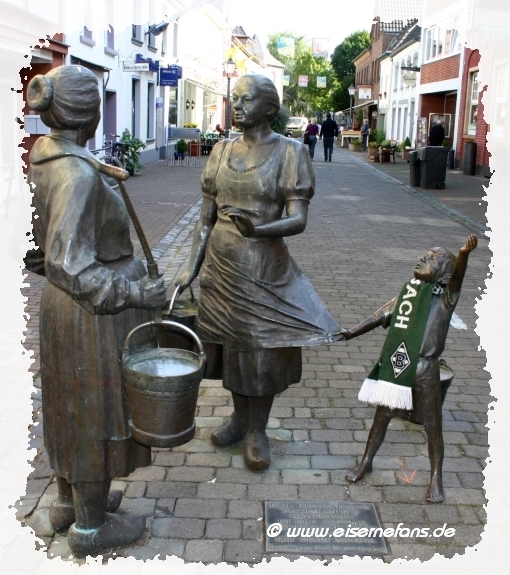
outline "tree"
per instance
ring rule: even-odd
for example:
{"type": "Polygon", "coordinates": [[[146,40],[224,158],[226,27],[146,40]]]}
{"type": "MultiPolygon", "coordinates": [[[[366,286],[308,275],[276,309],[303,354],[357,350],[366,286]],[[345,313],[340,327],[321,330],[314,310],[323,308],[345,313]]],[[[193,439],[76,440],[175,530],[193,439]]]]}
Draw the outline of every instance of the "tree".
{"type": "Polygon", "coordinates": [[[355,84],[355,66],[353,61],[360,53],[371,45],[370,35],[368,31],[363,30],[355,32],[349,36],[340,44],[334,50],[331,60],[331,65],[336,77],[337,83],[332,97],[336,110],[347,108],[350,102],[348,92],[348,88],[351,83],[355,84]]]}
{"type": "Polygon", "coordinates": [[[295,114],[305,114],[309,115],[317,111],[331,109],[332,105],[331,95],[336,82],[329,59],[313,57],[311,47],[305,42],[304,37],[288,31],[271,34],[267,46],[269,52],[285,66],[285,74],[290,76],[290,85],[284,87],[283,103],[295,114]],[[292,37],[295,42],[295,52],[293,57],[280,54],[277,47],[277,41],[279,37],[292,37]],[[308,88],[298,87],[298,75],[306,75],[309,79],[308,88]],[[317,88],[317,76],[326,77],[326,88],[317,88]]]}

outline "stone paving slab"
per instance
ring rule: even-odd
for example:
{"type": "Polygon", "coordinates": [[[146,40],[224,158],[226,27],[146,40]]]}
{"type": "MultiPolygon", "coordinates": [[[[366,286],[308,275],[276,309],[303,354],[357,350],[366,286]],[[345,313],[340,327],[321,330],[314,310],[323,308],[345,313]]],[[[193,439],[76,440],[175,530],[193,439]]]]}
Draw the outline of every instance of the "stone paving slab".
{"type": "MultiPolygon", "coordinates": [[[[189,562],[254,564],[277,556],[264,552],[262,506],[264,500],[328,500],[376,502],[384,526],[440,527],[446,522],[457,530],[454,538],[390,539],[392,554],[383,561],[406,557],[427,560],[436,553],[450,557],[477,543],[485,525],[483,471],[488,454],[486,425],[487,405],[491,400],[484,355],[474,330],[476,319],[474,304],[488,272],[490,257],[487,239],[481,235],[478,249],[472,255],[457,312],[466,329],[451,328],[444,357],[456,374],[443,409],[445,428],[445,503],[430,506],[424,500],[429,468],[423,427],[401,420],[392,421],[386,440],[374,461],[374,470],[355,486],[346,482],[345,475],[360,459],[375,411],[356,400],[361,382],[376,360],[386,334],[378,329],[356,340],[303,350],[303,380],[276,397],[270,421],[272,464],[266,472],[251,472],[244,464],[241,444],[219,449],[209,440],[213,428],[233,409],[230,396],[217,381],[203,381],[199,392],[196,439],[177,449],[154,449],[152,465],[112,482],[125,493],[122,508],[147,515],[148,531],[138,544],[103,555],[103,561],[122,555],[144,560],[175,555],[189,562]]],[[[394,296],[412,272],[416,260],[434,244],[457,250],[470,232],[480,231],[480,214],[470,213],[462,220],[409,193],[394,181],[397,173],[381,174],[351,153],[336,149],[331,164],[314,163],[317,180],[316,196],[311,203],[307,232],[286,240],[290,251],[341,325],[354,325],[394,296]]],[[[128,188],[169,286],[186,260],[200,204],[199,168],[173,168],[159,161],[128,182],[128,188]]],[[[64,534],[51,533],[46,514],[57,489],[42,444],[42,418],[39,381],[35,379],[34,422],[30,437],[39,451],[17,516],[32,527],[49,555],[71,559],[64,534]]],[[[26,345],[34,352],[33,373],[38,374],[38,306],[45,279],[28,274],[25,292],[29,314],[26,345]]],[[[330,556],[310,556],[315,560],[331,560],[330,556]]]]}

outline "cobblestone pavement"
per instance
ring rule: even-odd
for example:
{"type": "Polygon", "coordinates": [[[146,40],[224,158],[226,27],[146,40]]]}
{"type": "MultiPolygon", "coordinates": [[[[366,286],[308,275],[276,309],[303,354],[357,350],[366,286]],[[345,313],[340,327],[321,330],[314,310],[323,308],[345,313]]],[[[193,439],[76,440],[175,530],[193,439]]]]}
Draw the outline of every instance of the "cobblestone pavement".
{"type": "MultiPolygon", "coordinates": [[[[354,467],[362,454],[375,410],[357,401],[358,388],[378,356],[386,333],[381,329],[349,342],[304,349],[303,380],[276,398],[269,423],[272,463],[265,473],[245,469],[241,443],[228,448],[215,448],[209,433],[231,413],[231,398],[218,381],[204,380],[199,390],[196,439],[176,449],[154,449],[153,465],[112,483],[125,492],[120,511],[147,515],[147,534],[136,545],[104,554],[104,561],[119,555],[145,559],[175,555],[189,562],[257,563],[273,555],[264,553],[263,500],[323,500],[376,502],[384,527],[440,527],[445,524],[456,529],[454,538],[390,539],[391,554],[380,561],[406,557],[427,560],[436,553],[450,557],[479,542],[485,525],[483,471],[488,452],[486,423],[490,393],[484,353],[474,330],[476,319],[474,306],[487,278],[490,255],[487,238],[480,234],[479,248],[472,254],[457,311],[457,328],[451,328],[444,357],[456,374],[443,408],[445,451],[445,503],[433,505],[424,502],[429,467],[424,427],[394,419],[371,472],[358,484],[347,484],[344,473],[354,467]]],[[[392,298],[411,275],[416,261],[432,246],[440,245],[457,251],[469,233],[482,231],[485,214],[476,210],[476,199],[457,204],[454,209],[473,204],[463,219],[416,194],[397,182],[398,172],[367,165],[361,155],[336,149],[331,164],[316,160],[317,187],[305,233],[286,240],[292,255],[312,282],[334,316],[345,326],[352,326],[392,298]]],[[[188,255],[193,227],[198,215],[200,168],[167,166],[159,161],[128,182],[128,189],[169,285],[188,255]]],[[[39,449],[18,513],[42,541],[42,548],[51,556],[71,559],[65,533],[54,533],[48,521],[48,508],[57,491],[43,446],[39,381],[36,377],[31,447],[39,449]]],[[[26,346],[34,351],[33,376],[38,372],[37,315],[43,279],[29,274],[26,287],[28,321],[26,346]]],[[[456,193],[474,198],[473,187],[480,183],[460,174],[456,193]]],[[[312,559],[328,560],[332,557],[312,555],[312,559]]],[[[482,185],[478,187],[478,202],[482,201],[482,185]]]]}

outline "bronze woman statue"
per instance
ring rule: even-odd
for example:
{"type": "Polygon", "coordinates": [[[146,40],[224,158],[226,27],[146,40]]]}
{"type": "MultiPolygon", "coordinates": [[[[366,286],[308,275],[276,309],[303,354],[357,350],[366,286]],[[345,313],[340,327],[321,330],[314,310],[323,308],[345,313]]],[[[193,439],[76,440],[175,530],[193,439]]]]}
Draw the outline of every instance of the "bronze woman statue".
{"type": "Polygon", "coordinates": [[[133,327],[153,318],[153,309],[165,305],[164,280],[149,280],[143,262],[134,255],[129,233],[129,218],[124,202],[105,182],[94,166],[98,161],[84,146],[96,131],[100,117],[100,97],[97,80],[92,72],[82,66],[61,66],[44,75],[34,77],[28,86],[27,101],[30,108],[40,113],[44,123],[51,128],[51,134],[38,140],[31,153],[28,181],[33,184],[33,204],[35,208],[33,227],[35,241],[44,254],[44,271],[48,281],[42,296],[40,318],[42,393],[44,416],[44,438],[51,465],[56,475],[58,495],[50,510],[50,521],[56,529],[68,529],[69,546],[75,555],[86,555],[112,546],[128,544],[137,540],[145,530],[145,518],[108,514],[119,506],[122,492],[109,492],[111,478],[128,476],[136,467],[150,464],[150,449],[135,442],[130,435],[127,398],[121,372],[120,351],[126,335],[133,327]]]}
{"type": "Polygon", "coordinates": [[[265,431],[274,396],[301,379],[301,346],[328,344],[340,338],[338,325],[325,308],[314,288],[290,256],[283,238],[304,232],[307,222],[308,204],[314,193],[314,174],[307,148],[301,143],[274,133],[269,126],[280,109],[279,96],[273,83],[266,77],[254,74],[240,77],[233,91],[233,115],[235,123],[243,132],[241,137],[216,143],[202,175],[203,203],[199,222],[196,229],[188,269],[175,281],[183,290],[195,279],[201,269],[200,283],[201,291],[198,315],[198,332],[205,344],[208,361],[206,377],[222,377],[224,387],[232,392],[234,409],[232,416],[212,434],[212,441],[219,446],[226,446],[246,437],[244,453],[247,466],[257,470],[266,469],[270,463],[269,444],[265,431]],[[215,369],[223,363],[222,374],[215,369]]]}

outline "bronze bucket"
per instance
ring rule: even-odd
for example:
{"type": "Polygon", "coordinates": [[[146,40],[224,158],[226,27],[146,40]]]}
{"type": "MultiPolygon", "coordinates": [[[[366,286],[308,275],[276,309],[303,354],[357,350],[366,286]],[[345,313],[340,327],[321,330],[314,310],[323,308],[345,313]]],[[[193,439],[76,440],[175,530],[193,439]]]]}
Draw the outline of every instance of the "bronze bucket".
{"type": "Polygon", "coordinates": [[[195,417],[199,386],[203,376],[205,361],[205,355],[201,341],[192,330],[178,323],[166,319],[159,322],[147,322],[136,327],[128,334],[123,348],[122,367],[126,382],[131,415],[130,421],[132,437],[141,444],[152,447],[176,447],[189,441],[194,437],[196,424],[195,417]],[[147,349],[146,340],[140,349],[132,349],[132,336],[140,330],[154,329],[154,325],[160,328],[176,330],[192,338],[198,349],[198,354],[193,351],[173,348],[153,347],[147,349]]]}

